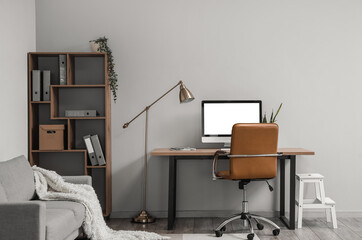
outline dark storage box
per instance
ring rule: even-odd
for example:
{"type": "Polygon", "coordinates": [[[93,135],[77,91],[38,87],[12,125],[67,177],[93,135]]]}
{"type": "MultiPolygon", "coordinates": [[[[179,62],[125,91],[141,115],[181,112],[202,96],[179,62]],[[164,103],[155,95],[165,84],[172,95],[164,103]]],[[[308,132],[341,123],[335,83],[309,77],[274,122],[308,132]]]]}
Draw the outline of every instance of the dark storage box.
{"type": "Polygon", "coordinates": [[[64,134],[65,126],[63,125],[39,125],[39,150],[64,150],[64,134]]]}

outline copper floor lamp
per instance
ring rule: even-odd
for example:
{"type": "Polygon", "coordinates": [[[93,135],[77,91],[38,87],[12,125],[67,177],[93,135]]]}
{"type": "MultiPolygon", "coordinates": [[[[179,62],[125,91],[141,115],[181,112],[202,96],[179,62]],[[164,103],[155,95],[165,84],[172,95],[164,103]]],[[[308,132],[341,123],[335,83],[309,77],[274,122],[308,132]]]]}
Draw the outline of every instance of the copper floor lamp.
{"type": "Polygon", "coordinates": [[[143,198],[143,209],[137,216],[133,218],[133,222],[140,223],[151,223],[155,221],[155,218],[150,215],[146,210],[146,194],[147,172],[147,147],[148,141],[147,143],[148,131],[148,110],[156,103],[174,89],[179,85],[180,85],[180,90],[179,97],[180,103],[187,103],[193,100],[194,100],[194,96],[192,94],[186,87],[181,80],[177,84],[156,100],[152,103],[149,105],[131,120],[123,125],[123,128],[127,128],[131,122],[132,122],[137,118],[143,113],[146,112],[145,139],[144,163],[144,175],[143,198]]]}

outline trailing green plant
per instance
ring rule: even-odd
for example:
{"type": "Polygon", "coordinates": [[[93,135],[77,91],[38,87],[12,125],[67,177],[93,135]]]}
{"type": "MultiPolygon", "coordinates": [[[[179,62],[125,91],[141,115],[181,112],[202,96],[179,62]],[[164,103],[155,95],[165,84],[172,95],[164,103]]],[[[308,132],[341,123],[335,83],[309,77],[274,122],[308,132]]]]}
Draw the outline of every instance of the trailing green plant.
{"type": "MultiPolygon", "coordinates": [[[[281,103],[275,115],[274,114],[273,109],[270,117],[269,123],[275,123],[277,121],[276,118],[280,111],[283,103],[281,103]]],[[[267,117],[266,113],[265,113],[262,120],[262,123],[267,123],[267,117]]]]}
{"type": "Polygon", "coordinates": [[[99,47],[98,47],[97,51],[107,53],[108,67],[108,82],[113,95],[113,99],[115,103],[117,99],[118,81],[118,75],[115,71],[114,69],[115,67],[113,55],[111,50],[108,45],[108,40],[109,39],[104,36],[94,40],[89,41],[98,44],[99,47]]]}

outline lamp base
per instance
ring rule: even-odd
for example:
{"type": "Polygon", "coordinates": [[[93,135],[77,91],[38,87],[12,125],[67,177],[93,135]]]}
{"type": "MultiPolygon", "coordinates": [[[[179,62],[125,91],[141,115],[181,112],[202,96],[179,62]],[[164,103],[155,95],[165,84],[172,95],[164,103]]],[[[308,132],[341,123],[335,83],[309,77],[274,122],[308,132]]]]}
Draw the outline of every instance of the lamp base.
{"type": "Polygon", "coordinates": [[[133,222],[137,223],[141,223],[145,224],[147,223],[151,223],[155,222],[155,218],[153,217],[148,213],[144,210],[142,210],[139,214],[132,219],[133,222]]]}

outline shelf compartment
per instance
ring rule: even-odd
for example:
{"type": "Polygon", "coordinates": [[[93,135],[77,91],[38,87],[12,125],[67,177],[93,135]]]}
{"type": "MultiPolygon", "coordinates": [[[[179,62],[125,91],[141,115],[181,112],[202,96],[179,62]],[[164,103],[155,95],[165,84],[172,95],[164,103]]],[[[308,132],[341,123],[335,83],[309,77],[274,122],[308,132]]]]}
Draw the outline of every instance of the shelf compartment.
{"type": "Polygon", "coordinates": [[[32,153],[36,158],[35,162],[36,162],[43,168],[56,171],[60,175],[64,176],[68,176],[85,175],[85,163],[84,159],[86,155],[86,151],[80,151],[76,152],[72,151],[65,151],[61,152],[57,151],[50,152],[52,151],[43,152],[45,151],[37,151],[32,153]]]}
{"type": "Polygon", "coordinates": [[[99,84],[106,85],[106,62],[105,55],[89,56],[86,54],[68,54],[68,66],[70,70],[68,75],[69,79],[69,84],[72,85],[101,85],[99,84]]]}
{"type": "Polygon", "coordinates": [[[103,152],[105,153],[105,121],[92,120],[84,121],[70,120],[75,123],[74,124],[74,140],[70,140],[75,144],[71,147],[74,149],[86,149],[86,147],[84,143],[83,136],[90,135],[95,135],[97,134],[99,138],[103,152]]]}
{"type": "Polygon", "coordinates": [[[36,59],[37,61],[37,70],[50,70],[50,81],[51,85],[59,84],[60,80],[59,69],[59,55],[61,54],[55,54],[53,55],[38,55],[36,59]]]}
{"type": "MultiPolygon", "coordinates": [[[[107,157],[105,145],[106,138],[106,134],[105,121],[91,120],[85,121],[69,120],[72,127],[72,133],[73,131],[72,139],[68,139],[71,144],[70,148],[75,149],[86,149],[86,148],[83,137],[87,135],[98,135],[98,136],[101,146],[106,161],[107,163],[107,157]]],[[[87,167],[88,166],[93,167],[91,164],[89,157],[87,152],[86,161],[85,163],[87,167]]],[[[106,168],[106,166],[95,166],[95,168],[106,168]]]]}
{"type": "Polygon", "coordinates": [[[51,119],[100,119],[105,118],[105,93],[104,88],[100,87],[65,87],[51,86],[51,119]],[[93,117],[65,117],[65,110],[96,110],[98,115],[99,116],[93,117]]]}
{"type": "Polygon", "coordinates": [[[39,124],[63,124],[67,125],[67,121],[60,119],[51,119],[50,116],[51,109],[51,105],[47,104],[39,104],[35,106],[39,109],[38,117],[39,121],[39,124]]]}
{"type": "Polygon", "coordinates": [[[95,191],[97,195],[102,208],[102,212],[106,212],[106,168],[101,168],[97,167],[99,168],[87,168],[88,175],[91,175],[92,177],[92,184],[95,191]]]}
{"type": "MultiPolygon", "coordinates": [[[[31,136],[31,141],[29,141],[30,147],[28,148],[36,150],[39,149],[39,125],[56,124],[64,124],[67,130],[67,122],[66,120],[56,119],[50,119],[50,105],[48,104],[31,104],[31,116],[32,116],[31,120],[32,124],[29,127],[29,133],[31,136]]],[[[66,140],[67,133],[67,131],[65,131],[65,137],[64,135],[65,143],[65,147],[67,142],[66,140]]]]}

